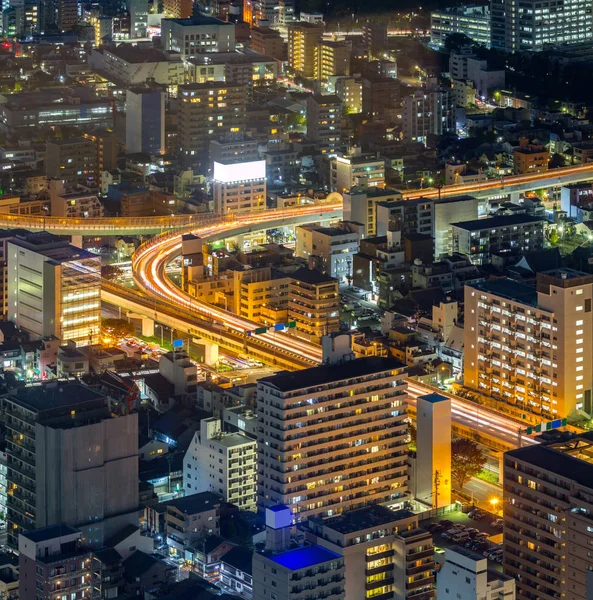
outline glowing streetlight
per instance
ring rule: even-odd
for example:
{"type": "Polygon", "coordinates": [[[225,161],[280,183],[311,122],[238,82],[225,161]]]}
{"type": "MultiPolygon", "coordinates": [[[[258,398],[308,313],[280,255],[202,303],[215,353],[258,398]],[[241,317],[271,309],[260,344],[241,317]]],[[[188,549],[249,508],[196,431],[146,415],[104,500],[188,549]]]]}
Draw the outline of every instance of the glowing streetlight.
{"type": "Polygon", "coordinates": [[[498,512],[498,506],[501,500],[497,497],[492,497],[489,501],[489,503],[491,507],[493,513],[497,514],[498,512]]]}

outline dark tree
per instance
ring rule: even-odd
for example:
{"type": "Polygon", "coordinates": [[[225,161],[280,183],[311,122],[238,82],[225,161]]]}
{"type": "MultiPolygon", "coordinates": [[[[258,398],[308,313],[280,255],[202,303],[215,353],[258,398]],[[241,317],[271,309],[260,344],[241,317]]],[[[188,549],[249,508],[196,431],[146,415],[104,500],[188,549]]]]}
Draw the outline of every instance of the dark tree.
{"type": "Polygon", "coordinates": [[[463,486],[473,477],[479,474],[486,463],[487,458],[485,454],[474,441],[460,438],[453,441],[451,449],[452,456],[451,457],[452,479],[455,486],[459,491],[463,491],[463,486]]]}

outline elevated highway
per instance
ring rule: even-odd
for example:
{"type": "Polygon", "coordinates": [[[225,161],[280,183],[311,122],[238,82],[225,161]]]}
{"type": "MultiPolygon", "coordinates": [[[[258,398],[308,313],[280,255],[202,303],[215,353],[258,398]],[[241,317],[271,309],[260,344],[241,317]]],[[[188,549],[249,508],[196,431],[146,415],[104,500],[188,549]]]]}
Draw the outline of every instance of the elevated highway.
{"type": "MultiPolygon", "coordinates": [[[[46,230],[59,235],[81,235],[88,236],[151,235],[174,231],[187,231],[200,228],[221,221],[219,215],[203,214],[144,217],[67,218],[63,217],[0,214],[0,228],[20,228],[32,230],[46,230]]],[[[444,186],[440,189],[431,188],[403,191],[404,200],[421,197],[442,198],[462,194],[471,194],[483,199],[498,194],[517,194],[538,189],[558,186],[586,181],[593,181],[593,163],[568,167],[530,175],[514,175],[475,184],[461,184],[444,186]]],[[[294,209],[285,209],[287,215],[294,209]]],[[[232,221],[234,217],[229,217],[226,221],[232,221]]],[[[340,206],[335,206],[335,210],[339,210],[340,206]]],[[[276,214],[281,214],[281,208],[276,214]]]]}

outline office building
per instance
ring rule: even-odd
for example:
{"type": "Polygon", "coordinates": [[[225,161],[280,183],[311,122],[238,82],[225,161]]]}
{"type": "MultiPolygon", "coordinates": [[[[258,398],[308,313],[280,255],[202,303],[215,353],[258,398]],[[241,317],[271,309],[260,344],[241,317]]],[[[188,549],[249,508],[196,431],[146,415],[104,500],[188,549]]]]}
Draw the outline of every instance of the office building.
{"type": "Polygon", "coordinates": [[[186,19],[191,17],[193,12],[193,0],[164,0],[163,7],[165,18],[186,19]]]}
{"type": "Polygon", "coordinates": [[[417,397],[417,441],[416,470],[416,487],[415,498],[419,501],[432,508],[439,508],[451,505],[451,492],[452,488],[451,473],[451,399],[436,393],[417,397]]]}
{"type": "Polygon", "coordinates": [[[138,522],[138,433],[137,413],[113,417],[110,397],[77,382],[62,382],[29,388],[23,388],[5,398],[7,437],[7,471],[8,493],[7,519],[10,544],[16,548],[19,534],[26,530],[58,524],[63,522],[82,530],[84,544],[96,547],[127,524],[138,522]]]}
{"type": "Polygon", "coordinates": [[[342,283],[346,283],[352,275],[352,266],[353,256],[359,250],[360,233],[354,228],[345,223],[335,227],[326,227],[314,225],[304,225],[296,228],[296,241],[295,256],[308,260],[313,260],[319,269],[342,283]]]}
{"type": "Polygon", "coordinates": [[[488,559],[470,550],[459,546],[445,549],[445,560],[438,574],[436,600],[457,600],[461,598],[469,600],[515,600],[516,596],[515,582],[513,578],[503,574],[496,570],[488,568],[488,559]]]}
{"type": "Polygon", "coordinates": [[[434,203],[434,219],[432,235],[435,242],[435,257],[438,259],[445,256],[450,256],[453,251],[453,236],[452,223],[460,220],[465,221],[477,220],[478,216],[478,199],[472,196],[466,195],[460,195],[441,199],[434,203]]]}
{"type": "Polygon", "coordinates": [[[350,76],[350,66],[351,44],[347,42],[325,41],[320,41],[315,48],[315,67],[314,76],[317,81],[326,82],[332,76],[350,76]]]}
{"type": "Polygon", "coordinates": [[[234,214],[245,214],[266,209],[266,164],[264,160],[258,160],[249,162],[229,163],[213,162],[213,169],[212,184],[214,207],[214,212],[221,215],[234,214]]]}
{"type": "Polygon", "coordinates": [[[197,380],[197,367],[195,363],[190,360],[189,356],[185,350],[176,349],[170,352],[163,353],[159,360],[159,372],[167,381],[173,385],[174,394],[178,395],[195,393],[197,380]]]}
{"type": "Polygon", "coordinates": [[[177,85],[185,83],[185,74],[184,65],[180,55],[174,52],[166,52],[150,47],[134,46],[130,44],[121,44],[116,47],[103,47],[98,50],[92,50],[89,56],[89,65],[95,70],[99,70],[105,73],[106,77],[119,85],[132,86],[139,86],[145,84],[150,80],[159,85],[177,85]]]}
{"type": "Polygon", "coordinates": [[[131,88],[126,91],[126,153],[165,154],[165,104],[166,92],[159,88],[131,88]]]}
{"type": "Polygon", "coordinates": [[[403,97],[403,138],[405,142],[421,142],[426,144],[429,135],[439,136],[451,129],[452,125],[448,91],[438,90],[439,91],[416,90],[414,94],[403,97]]]}
{"type": "Polygon", "coordinates": [[[265,323],[266,315],[271,312],[279,314],[282,318],[274,319],[272,323],[288,320],[288,299],[290,278],[277,271],[272,271],[271,267],[262,267],[233,272],[233,312],[241,316],[259,323],[265,323]]]}
{"type": "Polygon", "coordinates": [[[319,42],[321,41],[325,28],[323,24],[315,24],[304,22],[295,22],[288,25],[288,66],[291,71],[306,78],[314,78],[316,69],[316,49],[319,42]]]}
{"type": "Polygon", "coordinates": [[[593,36],[593,14],[588,3],[584,0],[579,0],[558,6],[550,0],[541,3],[530,0],[517,7],[512,0],[491,0],[491,45],[494,49],[506,52],[529,51],[541,51],[548,47],[590,42],[593,36]]]}
{"type": "Polygon", "coordinates": [[[362,87],[363,83],[361,78],[357,77],[340,77],[336,79],[335,86],[335,92],[342,102],[349,114],[354,114],[362,112],[362,87]]]}
{"type": "Polygon", "coordinates": [[[395,231],[400,231],[404,234],[413,233],[423,234],[432,236],[434,225],[434,200],[423,198],[418,199],[404,200],[393,200],[381,201],[376,204],[376,219],[377,227],[375,233],[379,236],[385,236],[391,226],[395,231]]]}
{"type": "Polygon", "coordinates": [[[200,431],[195,433],[191,443],[184,457],[183,482],[185,496],[208,491],[220,496],[224,502],[233,504],[241,510],[256,511],[257,499],[257,442],[243,433],[226,433],[221,431],[221,421],[215,417],[201,420],[200,431]]]}
{"type": "Polygon", "coordinates": [[[549,150],[544,146],[527,144],[525,140],[522,140],[519,147],[514,150],[513,155],[513,169],[515,174],[532,174],[546,172],[548,169],[549,157],[550,159],[549,150]]]}
{"type": "Polygon", "coordinates": [[[358,154],[339,156],[334,158],[330,164],[330,176],[332,185],[332,189],[341,193],[348,191],[353,187],[362,188],[370,188],[378,186],[383,187],[385,184],[385,160],[376,156],[365,156],[358,154]]]}
{"type": "Polygon", "coordinates": [[[235,27],[233,23],[223,21],[210,17],[201,15],[188,18],[163,19],[161,23],[163,44],[166,51],[178,52],[184,60],[196,54],[222,52],[233,52],[235,48],[235,27]]]}
{"type": "Polygon", "coordinates": [[[79,530],[64,523],[60,523],[22,533],[18,537],[19,565],[19,600],[54,600],[59,595],[67,591],[71,600],[82,600],[91,596],[91,551],[82,544],[82,534],[79,530]]]}
{"type": "Polygon", "coordinates": [[[489,6],[461,5],[462,6],[445,8],[431,12],[431,45],[438,48],[444,47],[446,39],[450,34],[461,34],[465,35],[478,44],[490,47],[491,30],[490,11],[489,6]]]}
{"type": "Polygon", "coordinates": [[[274,0],[246,0],[243,4],[243,21],[249,24],[249,26],[255,29],[261,25],[263,26],[276,25],[279,17],[279,3],[274,0]]]}
{"type": "Polygon", "coordinates": [[[98,185],[98,167],[97,146],[92,140],[84,138],[74,138],[76,139],[54,140],[46,142],[46,150],[45,171],[48,178],[61,180],[71,183],[76,183],[88,186],[98,185]]]}
{"type": "Polygon", "coordinates": [[[428,600],[435,598],[434,581],[434,548],[431,534],[418,527],[418,517],[408,510],[393,510],[375,503],[367,507],[346,512],[342,515],[323,520],[309,520],[308,528],[318,545],[337,553],[343,554],[345,570],[345,600],[357,600],[361,598],[372,598],[376,596],[401,600],[417,598],[428,600]]]}
{"type": "Polygon", "coordinates": [[[307,139],[316,143],[316,147],[323,153],[335,153],[341,147],[341,119],[342,103],[338,96],[332,95],[314,95],[307,98],[307,139]]]}
{"type": "Polygon", "coordinates": [[[376,187],[369,188],[351,188],[348,192],[343,192],[344,204],[343,214],[344,220],[362,223],[365,229],[363,237],[371,237],[377,235],[382,235],[378,231],[386,221],[377,221],[377,208],[381,202],[389,202],[401,199],[401,192],[393,189],[376,187]]]}
{"type": "Polygon", "coordinates": [[[262,55],[272,57],[278,60],[286,60],[287,54],[287,47],[285,42],[277,31],[268,27],[255,27],[250,31],[251,37],[249,47],[252,50],[262,55]]]}
{"type": "Polygon", "coordinates": [[[40,339],[55,336],[64,342],[72,340],[79,346],[97,342],[100,331],[100,282],[101,261],[98,255],[76,247],[50,233],[40,232],[12,238],[7,246],[8,292],[8,317],[34,339],[40,339]]]}
{"type": "Polygon", "coordinates": [[[587,432],[557,443],[532,445],[508,452],[504,455],[504,485],[505,495],[504,518],[504,545],[503,566],[505,574],[515,579],[518,600],[550,600],[554,598],[566,598],[572,600],[587,600],[591,593],[591,550],[593,543],[591,520],[593,513],[593,435],[587,432]]]}
{"type": "Polygon", "coordinates": [[[593,369],[593,341],[588,333],[593,324],[591,308],[593,292],[593,276],[568,269],[558,269],[537,274],[537,283],[535,287],[504,278],[465,286],[464,365],[464,385],[483,394],[515,406],[518,412],[527,411],[548,417],[566,417],[580,410],[593,415],[591,396],[593,369]]]}
{"type": "Polygon", "coordinates": [[[130,38],[144,38],[147,34],[148,10],[148,0],[126,0],[126,7],[129,15],[130,25],[130,38]]]}
{"type": "Polygon", "coordinates": [[[205,83],[180,86],[179,91],[179,147],[181,154],[181,160],[184,165],[201,164],[205,170],[208,160],[208,153],[210,142],[231,133],[239,133],[244,131],[245,125],[246,90],[244,86],[228,85],[221,83],[205,83]]]}
{"type": "Polygon", "coordinates": [[[257,394],[260,477],[258,504],[264,509],[280,502],[290,507],[294,521],[304,521],[310,516],[328,517],[376,503],[390,503],[401,506],[407,496],[407,443],[405,367],[392,359],[369,357],[315,367],[294,373],[283,373],[258,380],[257,394]],[[299,438],[294,436],[293,431],[299,431],[299,438]]]}
{"type": "Polygon", "coordinates": [[[289,319],[296,322],[295,334],[318,344],[322,336],[339,330],[339,284],[338,280],[317,270],[313,270],[303,267],[292,273],[289,288],[289,299],[288,303],[289,319]]]}
{"type": "Polygon", "coordinates": [[[543,249],[545,237],[544,233],[545,219],[523,214],[505,215],[452,224],[453,251],[463,254],[474,264],[489,264],[493,254],[505,253],[518,255],[543,249]]]}

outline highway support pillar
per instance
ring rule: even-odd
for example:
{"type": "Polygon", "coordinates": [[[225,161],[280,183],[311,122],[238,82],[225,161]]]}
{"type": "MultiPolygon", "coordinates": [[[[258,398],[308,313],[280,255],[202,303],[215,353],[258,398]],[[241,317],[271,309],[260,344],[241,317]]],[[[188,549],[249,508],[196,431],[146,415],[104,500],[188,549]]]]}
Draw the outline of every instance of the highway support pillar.
{"type": "Polygon", "coordinates": [[[78,248],[82,248],[83,246],[83,238],[82,234],[75,234],[71,236],[71,244],[76,247],[78,248]]]}
{"type": "Polygon", "coordinates": [[[141,321],[141,333],[143,337],[154,337],[155,333],[155,322],[154,320],[143,315],[128,312],[127,314],[128,318],[137,319],[141,321]]]}

